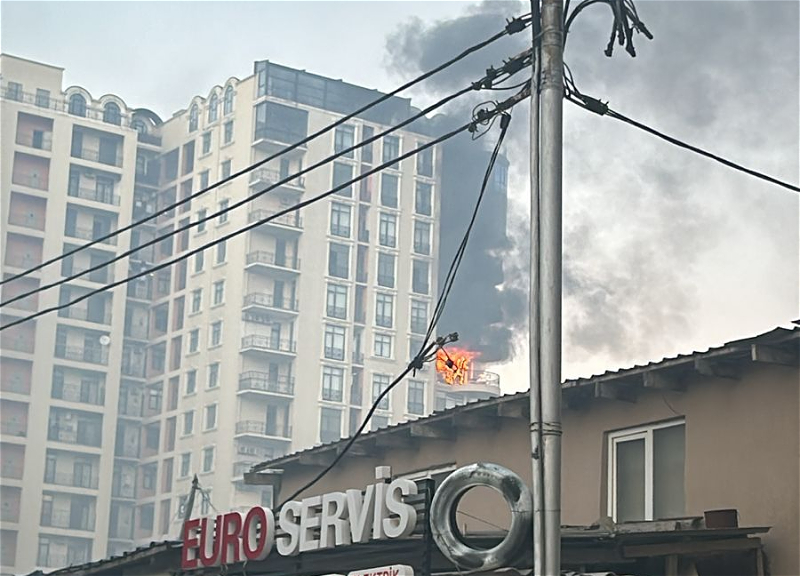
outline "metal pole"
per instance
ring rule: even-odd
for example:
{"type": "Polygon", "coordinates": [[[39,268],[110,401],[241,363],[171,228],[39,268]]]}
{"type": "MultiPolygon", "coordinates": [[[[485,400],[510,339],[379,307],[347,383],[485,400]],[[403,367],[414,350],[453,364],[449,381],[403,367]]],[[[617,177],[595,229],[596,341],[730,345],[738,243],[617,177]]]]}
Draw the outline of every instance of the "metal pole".
{"type": "Polygon", "coordinates": [[[564,87],[563,76],[563,0],[542,0],[542,49],[541,116],[540,122],[541,140],[540,183],[541,187],[540,214],[541,219],[539,276],[540,296],[539,335],[541,339],[541,359],[540,363],[541,385],[542,433],[544,464],[544,485],[545,569],[548,576],[560,575],[561,509],[561,307],[562,285],[562,132],[564,87]]]}
{"type": "Polygon", "coordinates": [[[532,537],[533,571],[534,576],[545,576],[544,498],[544,482],[542,466],[540,350],[539,323],[539,221],[540,217],[539,210],[539,86],[541,66],[541,56],[539,48],[539,34],[541,27],[539,4],[540,0],[531,0],[533,68],[532,72],[530,118],[530,148],[531,152],[530,165],[530,243],[529,336],[530,340],[529,361],[530,390],[529,394],[532,471],[533,515],[532,537]]]}

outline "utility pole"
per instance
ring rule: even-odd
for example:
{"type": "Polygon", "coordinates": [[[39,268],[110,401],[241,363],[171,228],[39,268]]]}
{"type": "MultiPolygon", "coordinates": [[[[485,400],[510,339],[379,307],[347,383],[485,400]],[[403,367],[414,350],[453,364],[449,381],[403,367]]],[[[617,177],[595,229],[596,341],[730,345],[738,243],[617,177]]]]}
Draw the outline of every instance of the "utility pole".
{"type": "MultiPolygon", "coordinates": [[[[531,341],[531,426],[534,502],[534,555],[541,554],[542,560],[534,558],[534,571],[537,576],[558,576],[560,572],[561,527],[561,312],[562,278],[562,132],[564,86],[563,71],[564,20],[562,0],[541,0],[541,37],[534,31],[534,50],[540,41],[540,71],[533,83],[531,119],[531,137],[532,153],[531,172],[532,230],[531,307],[530,331],[531,341]]],[[[537,10],[532,13],[536,24],[537,10]]]]}

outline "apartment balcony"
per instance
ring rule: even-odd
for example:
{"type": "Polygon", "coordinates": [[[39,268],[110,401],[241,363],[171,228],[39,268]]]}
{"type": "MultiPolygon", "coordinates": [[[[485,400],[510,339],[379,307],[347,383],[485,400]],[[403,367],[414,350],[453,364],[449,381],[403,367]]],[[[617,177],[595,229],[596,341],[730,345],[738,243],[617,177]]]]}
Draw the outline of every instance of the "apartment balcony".
{"type": "Polygon", "coordinates": [[[252,371],[241,373],[239,380],[239,394],[252,394],[258,396],[262,395],[272,397],[277,396],[287,398],[293,397],[295,378],[281,375],[273,376],[266,372],[252,371]]]}
{"type": "Polygon", "coordinates": [[[149,331],[147,326],[126,326],[123,333],[124,337],[132,339],[145,341],[149,341],[149,331]]]}
{"type": "Polygon", "coordinates": [[[269,155],[275,154],[281,151],[285,156],[292,157],[301,157],[306,153],[307,149],[306,145],[299,146],[290,151],[285,151],[290,144],[298,141],[303,137],[291,131],[274,127],[260,126],[256,129],[253,143],[253,147],[260,150],[269,155]]]}
{"type": "Polygon", "coordinates": [[[79,186],[73,185],[68,188],[68,196],[115,206],[120,206],[120,196],[113,193],[105,189],[87,186],[79,186]]]}
{"type": "Polygon", "coordinates": [[[45,213],[43,212],[39,214],[34,213],[10,212],[8,216],[8,222],[9,224],[42,231],[45,229],[45,213]]]}
{"type": "Polygon", "coordinates": [[[107,166],[122,167],[122,156],[115,151],[111,152],[100,149],[82,147],[78,149],[73,148],[71,152],[72,157],[102,164],[107,166]]]}
{"type": "Polygon", "coordinates": [[[46,473],[44,479],[44,483],[59,486],[79,488],[90,489],[94,490],[98,488],[99,480],[97,476],[88,476],[80,474],[68,473],[55,472],[51,473],[46,473]]]}
{"type": "Polygon", "coordinates": [[[0,422],[0,433],[4,436],[23,438],[27,437],[27,422],[17,422],[4,420],[0,422]]]}
{"type": "Polygon", "coordinates": [[[73,307],[68,307],[58,311],[58,316],[62,318],[66,318],[88,322],[97,324],[110,325],[112,321],[112,315],[110,310],[107,310],[98,312],[87,308],[73,307]]]}
{"type": "Polygon", "coordinates": [[[242,337],[242,352],[263,352],[269,354],[274,354],[280,356],[295,356],[296,352],[296,341],[285,339],[274,339],[269,336],[261,335],[250,335],[242,337]]]}
{"type": "MultiPolygon", "coordinates": [[[[251,187],[258,188],[265,188],[285,179],[289,175],[281,175],[279,170],[264,168],[260,168],[251,172],[249,182],[251,187]]],[[[301,193],[305,190],[305,181],[304,177],[300,176],[281,185],[281,187],[301,193]]]]}
{"type": "Polygon", "coordinates": [[[44,151],[51,151],[52,147],[52,132],[29,132],[25,133],[18,133],[15,140],[16,144],[44,151]]]}
{"type": "MultiPolygon", "coordinates": [[[[106,233],[96,233],[92,228],[77,227],[65,230],[65,236],[75,238],[86,240],[93,241],[106,235],[106,233]]],[[[115,236],[100,242],[104,244],[117,246],[117,237],[115,236]]]]}
{"type": "Polygon", "coordinates": [[[247,436],[290,441],[292,432],[291,426],[287,425],[280,425],[259,421],[248,420],[237,422],[235,428],[235,437],[247,436]]]}
{"type": "Polygon", "coordinates": [[[34,352],[34,347],[35,347],[33,339],[29,338],[19,337],[17,338],[7,337],[0,340],[0,350],[4,351],[10,351],[21,352],[30,354],[34,352]]]}
{"type": "Polygon", "coordinates": [[[80,280],[85,281],[104,284],[113,281],[112,266],[101,267],[95,271],[87,272],[99,264],[90,262],[79,264],[75,263],[69,258],[62,261],[62,276],[66,277],[76,275],[80,275],[80,280]]]}
{"type": "Polygon", "coordinates": [[[272,312],[282,316],[293,317],[297,315],[299,308],[299,301],[295,299],[285,298],[275,298],[274,294],[262,293],[252,293],[244,296],[243,309],[245,312],[250,311],[263,311],[272,312]]]}
{"type": "Polygon", "coordinates": [[[108,365],[108,354],[106,348],[97,348],[82,346],[72,346],[57,344],[55,348],[55,357],[67,360],[103,365],[108,365]]]}
{"type": "Polygon", "coordinates": [[[37,173],[14,173],[12,177],[12,183],[18,185],[25,186],[29,188],[44,191],[48,191],[49,181],[49,175],[42,176],[37,173]]]}
{"type": "Polygon", "coordinates": [[[155,135],[146,133],[138,132],[137,135],[137,142],[158,147],[162,146],[162,137],[155,135]]]}
{"type": "Polygon", "coordinates": [[[95,406],[103,406],[105,401],[105,391],[103,387],[97,386],[88,387],[77,383],[64,383],[57,387],[53,387],[52,398],[69,402],[80,403],[95,406]]]}
{"type": "Polygon", "coordinates": [[[149,302],[152,298],[152,285],[139,283],[135,281],[127,284],[127,297],[133,299],[147,301],[149,302]]]}
{"type": "Polygon", "coordinates": [[[95,519],[94,514],[89,514],[84,517],[74,516],[68,511],[58,510],[60,511],[52,511],[48,513],[43,513],[41,516],[40,526],[65,529],[88,531],[93,531],[95,528],[95,519]]]}
{"type": "Polygon", "coordinates": [[[146,369],[144,361],[126,361],[124,358],[121,364],[121,372],[123,376],[141,379],[146,379],[146,369]]]}
{"type": "Polygon", "coordinates": [[[5,480],[21,480],[23,477],[24,467],[22,464],[14,462],[0,462],[0,476],[5,480]]]}
{"type": "Polygon", "coordinates": [[[253,272],[264,273],[278,275],[284,277],[294,277],[299,273],[300,261],[297,257],[289,257],[265,251],[253,251],[246,254],[246,263],[245,270],[253,272]]]}
{"type": "MultiPolygon", "coordinates": [[[[255,228],[254,231],[262,231],[282,235],[295,235],[303,231],[303,221],[299,214],[299,210],[281,215],[255,228]]],[[[250,212],[248,216],[248,222],[251,223],[266,219],[278,213],[278,211],[259,209],[250,212]]]]}

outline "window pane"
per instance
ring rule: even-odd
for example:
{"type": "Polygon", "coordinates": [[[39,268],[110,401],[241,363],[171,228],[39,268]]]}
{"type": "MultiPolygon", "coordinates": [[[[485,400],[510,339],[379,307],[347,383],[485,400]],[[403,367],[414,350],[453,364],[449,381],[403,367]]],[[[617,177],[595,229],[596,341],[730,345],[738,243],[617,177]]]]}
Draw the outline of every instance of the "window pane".
{"type": "Polygon", "coordinates": [[[684,484],[685,442],[685,425],[657,429],[653,431],[653,519],[681,517],[685,515],[684,484]]]}
{"type": "Polygon", "coordinates": [[[617,522],[645,520],[645,439],[638,439],[616,443],[616,486],[617,522]]]}

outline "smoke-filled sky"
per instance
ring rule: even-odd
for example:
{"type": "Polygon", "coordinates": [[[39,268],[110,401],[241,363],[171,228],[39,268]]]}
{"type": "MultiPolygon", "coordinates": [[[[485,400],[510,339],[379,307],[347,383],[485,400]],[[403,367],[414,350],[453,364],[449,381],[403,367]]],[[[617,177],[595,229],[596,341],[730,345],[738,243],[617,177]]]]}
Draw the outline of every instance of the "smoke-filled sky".
{"type": "MultiPolygon", "coordinates": [[[[798,317],[798,196],[672,146],[611,119],[598,117],[565,103],[564,140],[564,375],[585,375],[705,347],[769,329],[798,317]]],[[[504,18],[527,10],[525,3],[501,2],[448,2],[2,2],[2,51],[66,67],[65,82],[86,86],[96,97],[112,90],[133,106],[149,107],[165,117],[229,77],[250,75],[254,59],[267,59],[385,91],[502,28],[504,18]]],[[[607,100],[618,111],[677,137],[751,167],[797,183],[799,157],[800,2],[792,1],[648,1],[638,2],[639,14],[656,39],[636,38],[637,58],[618,49],[612,58],[604,57],[611,17],[605,6],[592,6],[577,19],[569,38],[566,59],[582,92],[607,100]]],[[[502,254],[509,292],[527,289],[527,110],[517,107],[505,152],[511,161],[509,236],[512,247],[502,254]]],[[[417,104],[424,104],[481,76],[485,68],[526,47],[529,32],[497,44],[412,93],[417,104]]],[[[518,324],[513,357],[498,368],[507,391],[527,388],[527,337],[512,296],[506,312],[518,324]]],[[[492,145],[497,135],[491,133],[478,144],[492,145]]],[[[448,110],[455,115],[469,108],[466,104],[448,110]]],[[[471,249],[480,251],[480,238],[471,239],[471,249]]]]}

